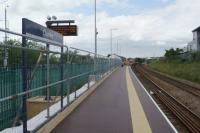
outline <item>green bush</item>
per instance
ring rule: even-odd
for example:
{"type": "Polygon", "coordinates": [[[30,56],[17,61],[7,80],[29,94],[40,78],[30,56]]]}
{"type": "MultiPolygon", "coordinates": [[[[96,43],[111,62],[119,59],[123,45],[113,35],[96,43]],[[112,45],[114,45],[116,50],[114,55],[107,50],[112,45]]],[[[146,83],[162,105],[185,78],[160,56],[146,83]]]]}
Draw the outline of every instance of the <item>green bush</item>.
{"type": "Polygon", "coordinates": [[[170,48],[172,49],[166,50],[165,55],[166,58],[172,60],[173,60],[176,59],[174,60],[179,59],[179,56],[182,51],[183,53],[183,50],[178,48],[174,49],[175,48],[170,48]]]}
{"type": "Polygon", "coordinates": [[[192,53],[191,58],[192,61],[200,61],[200,52],[194,52],[196,53],[192,53]]]}

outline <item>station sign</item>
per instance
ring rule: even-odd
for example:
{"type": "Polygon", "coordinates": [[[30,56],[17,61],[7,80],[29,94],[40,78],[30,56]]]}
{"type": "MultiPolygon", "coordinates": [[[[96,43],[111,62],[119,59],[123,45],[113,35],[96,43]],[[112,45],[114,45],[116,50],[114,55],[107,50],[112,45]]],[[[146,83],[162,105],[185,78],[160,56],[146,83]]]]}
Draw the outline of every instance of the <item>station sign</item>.
{"type": "Polygon", "coordinates": [[[22,30],[23,34],[29,34],[29,35],[41,37],[47,39],[58,42],[59,43],[63,44],[63,35],[55,31],[45,27],[39,24],[25,18],[23,18],[22,21],[22,30]]]}

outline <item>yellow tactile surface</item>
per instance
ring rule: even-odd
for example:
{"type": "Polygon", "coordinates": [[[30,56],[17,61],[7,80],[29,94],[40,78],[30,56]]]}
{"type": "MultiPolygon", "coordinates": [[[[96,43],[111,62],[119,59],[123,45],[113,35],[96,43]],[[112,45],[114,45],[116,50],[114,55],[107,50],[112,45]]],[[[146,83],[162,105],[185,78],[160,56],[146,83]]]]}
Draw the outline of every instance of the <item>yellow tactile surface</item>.
{"type": "Polygon", "coordinates": [[[149,123],[146,117],[143,109],[138,96],[133,84],[133,83],[130,76],[129,67],[126,67],[126,75],[127,85],[128,93],[130,108],[132,122],[133,130],[134,133],[152,133],[152,131],[150,127],[149,123]]]}

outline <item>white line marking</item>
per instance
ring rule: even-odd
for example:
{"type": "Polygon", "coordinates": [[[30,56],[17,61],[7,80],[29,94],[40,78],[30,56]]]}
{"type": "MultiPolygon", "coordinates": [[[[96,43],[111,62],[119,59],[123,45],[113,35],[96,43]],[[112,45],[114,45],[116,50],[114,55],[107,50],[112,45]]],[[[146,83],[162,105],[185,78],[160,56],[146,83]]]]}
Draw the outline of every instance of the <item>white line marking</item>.
{"type": "Polygon", "coordinates": [[[129,69],[133,75],[136,79],[137,81],[141,86],[147,94],[157,108],[163,116],[170,126],[171,126],[175,133],[179,133],[178,132],[176,129],[167,117],[157,104],[154,100],[149,94],[143,85],[140,81],[135,74],[130,68],[129,66],[129,69]]]}

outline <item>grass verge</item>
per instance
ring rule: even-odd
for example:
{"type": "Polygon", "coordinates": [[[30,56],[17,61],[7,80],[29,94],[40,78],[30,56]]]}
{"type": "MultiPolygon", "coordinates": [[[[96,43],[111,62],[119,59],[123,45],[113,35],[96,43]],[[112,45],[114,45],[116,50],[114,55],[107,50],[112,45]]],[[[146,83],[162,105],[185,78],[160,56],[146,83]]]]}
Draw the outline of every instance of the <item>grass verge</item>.
{"type": "Polygon", "coordinates": [[[198,83],[200,84],[200,62],[196,62],[175,60],[159,60],[161,61],[154,62],[149,64],[149,65],[152,69],[171,75],[180,78],[188,80],[193,82],[198,83]]]}

